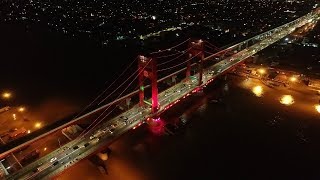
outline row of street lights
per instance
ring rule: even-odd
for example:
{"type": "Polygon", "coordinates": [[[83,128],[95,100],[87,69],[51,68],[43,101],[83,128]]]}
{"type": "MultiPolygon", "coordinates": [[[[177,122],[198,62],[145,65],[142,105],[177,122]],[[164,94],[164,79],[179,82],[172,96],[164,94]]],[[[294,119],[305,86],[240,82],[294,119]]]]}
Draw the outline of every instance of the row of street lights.
{"type": "MultiPolygon", "coordinates": [[[[260,69],[257,69],[257,72],[262,76],[266,74],[267,73],[266,69],[262,68],[258,68],[260,69]]],[[[296,82],[298,80],[297,76],[294,75],[290,77],[289,80],[289,81],[294,82],[296,82]]]]}

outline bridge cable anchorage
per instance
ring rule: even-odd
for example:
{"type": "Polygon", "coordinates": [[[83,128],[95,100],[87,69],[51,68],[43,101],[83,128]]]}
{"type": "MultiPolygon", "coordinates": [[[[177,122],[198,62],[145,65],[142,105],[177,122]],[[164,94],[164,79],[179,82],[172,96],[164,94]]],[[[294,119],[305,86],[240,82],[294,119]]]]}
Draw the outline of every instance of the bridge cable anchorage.
{"type": "Polygon", "coordinates": [[[189,48],[185,50],[184,51],[183,53],[176,57],[167,61],[160,63],[157,64],[157,66],[160,66],[166,64],[175,60],[179,58],[184,55],[192,49],[192,47],[189,48]]]}
{"type": "MultiPolygon", "coordinates": [[[[72,119],[75,119],[80,116],[83,112],[93,105],[104,93],[105,95],[106,90],[107,92],[115,82],[129,69],[138,58],[137,56],[125,69],[110,85],[104,90],[90,103],[82,110],[72,119]]],[[[105,85],[107,82],[106,80],[105,85]]]]}
{"type": "Polygon", "coordinates": [[[159,69],[158,72],[169,70],[182,65],[187,62],[192,60],[194,58],[200,54],[202,53],[200,51],[199,53],[194,56],[193,56],[185,61],[176,65],[172,66],[168,68],[159,69]]]}
{"type": "Polygon", "coordinates": [[[151,55],[163,52],[167,51],[171,51],[169,50],[174,49],[187,42],[191,39],[189,37],[188,39],[176,45],[166,49],[162,50],[155,51],[150,53],[150,55],[151,55]]]}

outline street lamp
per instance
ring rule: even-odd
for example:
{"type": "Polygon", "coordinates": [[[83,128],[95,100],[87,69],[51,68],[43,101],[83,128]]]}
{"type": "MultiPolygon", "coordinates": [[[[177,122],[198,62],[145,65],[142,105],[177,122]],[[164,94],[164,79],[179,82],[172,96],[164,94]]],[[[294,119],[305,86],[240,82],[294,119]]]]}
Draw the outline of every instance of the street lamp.
{"type": "Polygon", "coordinates": [[[281,97],[280,102],[280,103],[285,105],[288,106],[293,104],[294,102],[294,100],[292,96],[290,95],[285,95],[281,97]]]}
{"type": "Polygon", "coordinates": [[[10,92],[4,92],[2,95],[2,96],[4,99],[8,99],[12,96],[10,92]]]}
{"type": "Polygon", "coordinates": [[[320,104],[316,104],[318,105],[315,105],[315,108],[318,113],[320,113],[320,104]]]}
{"type": "Polygon", "coordinates": [[[261,75],[265,74],[266,72],[267,71],[263,68],[259,68],[258,71],[261,75]]]}
{"type": "Polygon", "coordinates": [[[25,110],[25,108],[23,107],[21,107],[17,110],[20,112],[24,112],[25,110]]]}
{"type": "Polygon", "coordinates": [[[297,80],[298,79],[294,76],[292,76],[292,78],[291,76],[289,80],[292,82],[296,82],[297,80]]]}
{"type": "Polygon", "coordinates": [[[255,86],[252,90],[252,91],[257,97],[261,97],[263,93],[263,89],[262,86],[255,86]]]}
{"type": "Polygon", "coordinates": [[[41,126],[41,124],[42,123],[39,122],[35,123],[35,127],[38,128],[42,127],[41,126]]]}

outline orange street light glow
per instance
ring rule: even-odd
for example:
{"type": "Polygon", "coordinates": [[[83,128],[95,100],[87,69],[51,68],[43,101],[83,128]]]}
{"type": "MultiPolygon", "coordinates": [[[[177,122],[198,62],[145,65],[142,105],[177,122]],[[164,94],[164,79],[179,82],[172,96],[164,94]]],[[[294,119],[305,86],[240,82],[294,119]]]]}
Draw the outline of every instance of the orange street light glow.
{"type": "Polygon", "coordinates": [[[262,68],[258,69],[258,72],[261,74],[265,74],[266,72],[266,70],[262,68]]]}
{"type": "Polygon", "coordinates": [[[25,110],[25,108],[23,107],[21,107],[17,110],[20,112],[26,111],[25,110]]]}
{"type": "Polygon", "coordinates": [[[36,128],[40,128],[41,127],[41,123],[39,122],[38,121],[35,125],[36,128]]]}
{"type": "Polygon", "coordinates": [[[294,76],[290,77],[290,79],[291,82],[296,82],[297,80],[298,79],[294,76]]]}
{"type": "Polygon", "coordinates": [[[46,151],[48,149],[46,147],[42,150],[46,151]]]}
{"type": "Polygon", "coordinates": [[[31,132],[32,131],[28,130],[27,133],[30,134],[31,132]]]}
{"type": "Polygon", "coordinates": [[[294,102],[294,100],[292,96],[290,95],[285,95],[281,97],[280,102],[282,104],[289,106],[293,104],[294,102]]]}
{"type": "Polygon", "coordinates": [[[5,92],[2,94],[3,98],[7,99],[11,97],[11,93],[7,92],[5,92]]]}
{"type": "Polygon", "coordinates": [[[257,97],[261,97],[263,93],[263,88],[260,86],[257,86],[253,87],[252,91],[257,97]]]}
{"type": "Polygon", "coordinates": [[[320,104],[316,105],[315,104],[315,108],[318,113],[320,113],[320,104]]]}

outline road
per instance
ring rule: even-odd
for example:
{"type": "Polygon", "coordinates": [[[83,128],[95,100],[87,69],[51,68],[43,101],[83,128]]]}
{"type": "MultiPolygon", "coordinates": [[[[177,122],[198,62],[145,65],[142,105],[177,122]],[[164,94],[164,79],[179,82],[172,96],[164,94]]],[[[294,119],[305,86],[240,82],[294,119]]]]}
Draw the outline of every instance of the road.
{"type": "MultiPolygon", "coordinates": [[[[123,134],[141,124],[148,118],[154,116],[151,112],[151,107],[143,108],[136,104],[133,108],[106,122],[94,129],[95,131],[68,143],[44,157],[25,167],[8,178],[9,180],[18,179],[22,179],[26,180],[31,179],[40,179],[54,176],[96,151],[101,147],[111,143],[118,137],[123,134]],[[84,145],[88,143],[88,147],[84,145]]],[[[217,77],[256,53],[293,32],[296,28],[308,23],[311,18],[319,17],[317,15],[307,15],[299,19],[299,21],[290,26],[286,24],[280,27],[265,37],[259,42],[231,56],[208,68],[203,71],[203,85],[207,84],[217,77]]],[[[181,98],[184,98],[192,93],[197,91],[198,87],[198,78],[199,74],[197,74],[186,82],[183,81],[164,91],[159,94],[160,112],[165,110],[172,105],[180,101],[181,98]]]]}

